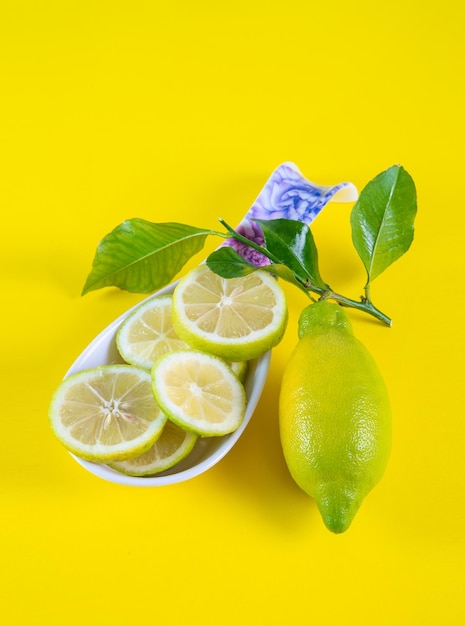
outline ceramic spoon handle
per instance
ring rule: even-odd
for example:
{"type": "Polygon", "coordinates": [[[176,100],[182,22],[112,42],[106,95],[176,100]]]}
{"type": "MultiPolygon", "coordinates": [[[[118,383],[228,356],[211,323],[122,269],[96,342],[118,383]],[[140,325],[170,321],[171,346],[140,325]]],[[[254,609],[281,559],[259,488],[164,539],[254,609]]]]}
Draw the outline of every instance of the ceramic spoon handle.
{"type": "MultiPolygon", "coordinates": [[[[354,202],[358,196],[358,192],[355,186],[349,182],[344,182],[331,186],[323,186],[315,184],[304,177],[296,165],[291,162],[286,162],[277,167],[271,175],[255,201],[236,229],[241,234],[260,245],[264,243],[263,234],[258,224],[253,221],[254,218],[263,219],[275,219],[282,218],[302,221],[309,225],[330,201],[339,202],[354,202]]],[[[262,265],[267,262],[265,258],[250,247],[236,240],[230,239],[226,244],[232,246],[243,256],[256,265],[262,265]]]]}

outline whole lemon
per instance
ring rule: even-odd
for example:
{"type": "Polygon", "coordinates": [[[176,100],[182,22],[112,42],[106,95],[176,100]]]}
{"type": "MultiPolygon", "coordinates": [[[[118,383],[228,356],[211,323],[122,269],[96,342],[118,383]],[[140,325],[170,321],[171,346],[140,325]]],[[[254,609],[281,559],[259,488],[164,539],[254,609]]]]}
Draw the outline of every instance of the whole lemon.
{"type": "Polygon", "coordinates": [[[279,406],[281,442],[286,463],[295,482],[308,494],[314,498],[327,528],[336,534],[347,530],[364,498],[381,478],[387,465],[391,446],[391,410],[386,386],[375,362],[365,347],[353,334],[351,323],[343,309],[337,304],[320,300],[303,310],[299,320],[299,340],[286,367],[282,381],[279,406]]]}

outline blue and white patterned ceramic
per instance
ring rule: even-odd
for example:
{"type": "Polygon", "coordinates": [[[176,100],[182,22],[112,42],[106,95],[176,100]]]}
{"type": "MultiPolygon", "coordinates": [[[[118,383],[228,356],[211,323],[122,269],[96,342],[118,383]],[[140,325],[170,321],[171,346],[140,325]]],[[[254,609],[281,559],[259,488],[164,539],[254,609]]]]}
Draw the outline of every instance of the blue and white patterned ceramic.
{"type": "MultiPolygon", "coordinates": [[[[262,231],[254,219],[275,219],[282,218],[301,221],[309,225],[330,201],[339,202],[351,202],[356,200],[358,196],[357,188],[350,182],[343,182],[330,186],[317,185],[304,177],[296,165],[290,162],[285,162],[278,167],[273,172],[250,209],[237,227],[237,232],[260,245],[264,243],[262,231]]],[[[264,265],[269,262],[264,256],[245,244],[230,238],[227,243],[248,260],[257,265],[264,265]]]]}

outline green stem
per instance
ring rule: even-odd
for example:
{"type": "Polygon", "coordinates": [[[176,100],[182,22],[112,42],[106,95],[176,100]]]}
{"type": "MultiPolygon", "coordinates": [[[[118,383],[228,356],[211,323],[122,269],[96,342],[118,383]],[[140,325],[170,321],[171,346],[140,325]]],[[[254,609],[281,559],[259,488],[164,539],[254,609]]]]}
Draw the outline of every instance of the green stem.
{"type": "MultiPolygon", "coordinates": [[[[310,292],[316,293],[320,296],[319,300],[326,300],[330,299],[335,301],[342,306],[353,308],[363,312],[375,318],[384,324],[390,327],[393,321],[385,314],[373,305],[369,297],[369,289],[368,284],[365,290],[366,296],[359,301],[348,298],[329,289],[324,289],[307,282],[303,281],[294,274],[295,284],[303,289],[312,300],[314,300],[310,292]]],[[[226,228],[229,236],[249,246],[265,256],[273,263],[282,265],[282,262],[264,247],[238,233],[222,219],[219,219],[220,223],[226,228]]]]}
{"type": "Polygon", "coordinates": [[[390,327],[392,324],[392,320],[385,314],[372,304],[372,302],[365,299],[357,301],[328,290],[328,291],[323,294],[320,299],[331,299],[337,302],[342,306],[350,307],[368,314],[374,317],[384,324],[390,327]]]}
{"type": "Polygon", "coordinates": [[[364,290],[365,294],[365,300],[370,301],[371,301],[370,288],[370,283],[368,278],[368,281],[365,286],[364,290]]]}

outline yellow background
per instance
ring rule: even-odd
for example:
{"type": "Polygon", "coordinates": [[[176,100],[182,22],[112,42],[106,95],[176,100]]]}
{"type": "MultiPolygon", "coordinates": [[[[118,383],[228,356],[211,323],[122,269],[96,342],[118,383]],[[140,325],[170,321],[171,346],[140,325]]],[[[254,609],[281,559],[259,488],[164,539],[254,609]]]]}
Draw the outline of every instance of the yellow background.
{"type": "MultiPolygon", "coordinates": [[[[465,622],[463,599],[464,560],[463,269],[465,221],[463,203],[464,9],[455,1],[262,2],[152,1],[111,2],[2,0],[0,12],[1,381],[1,612],[4,625],[235,624],[459,625],[465,622]],[[92,338],[113,319],[143,297],[109,289],[79,297],[99,239],[123,220],[135,216],[154,221],[179,221],[216,229],[218,216],[235,225],[246,212],[276,165],[293,160],[308,178],[323,185],[350,179],[360,190],[375,174],[400,162],[416,180],[419,208],[412,250],[374,282],[371,296],[394,320],[392,330],[352,314],[357,333],[378,361],[390,390],[394,412],[394,446],[385,478],[367,498],[348,532],[337,537],[325,530],[313,502],[292,483],[282,457],[277,428],[277,401],[280,376],[296,340],[296,321],[305,297],[289,287],[290,324],[283,342],[274,350],[267,386],[251,423],[235,449],[214,468],[192,481],[165,488],[138,489],[109,484],[83,471],[52,436],[47,421],[48,399],[69,366],[92,338]]],[[[358,297],[365,277],[350,243],[349,205],[330,204],[313,225],[324,278],[349,296],[358,297]]]]}

